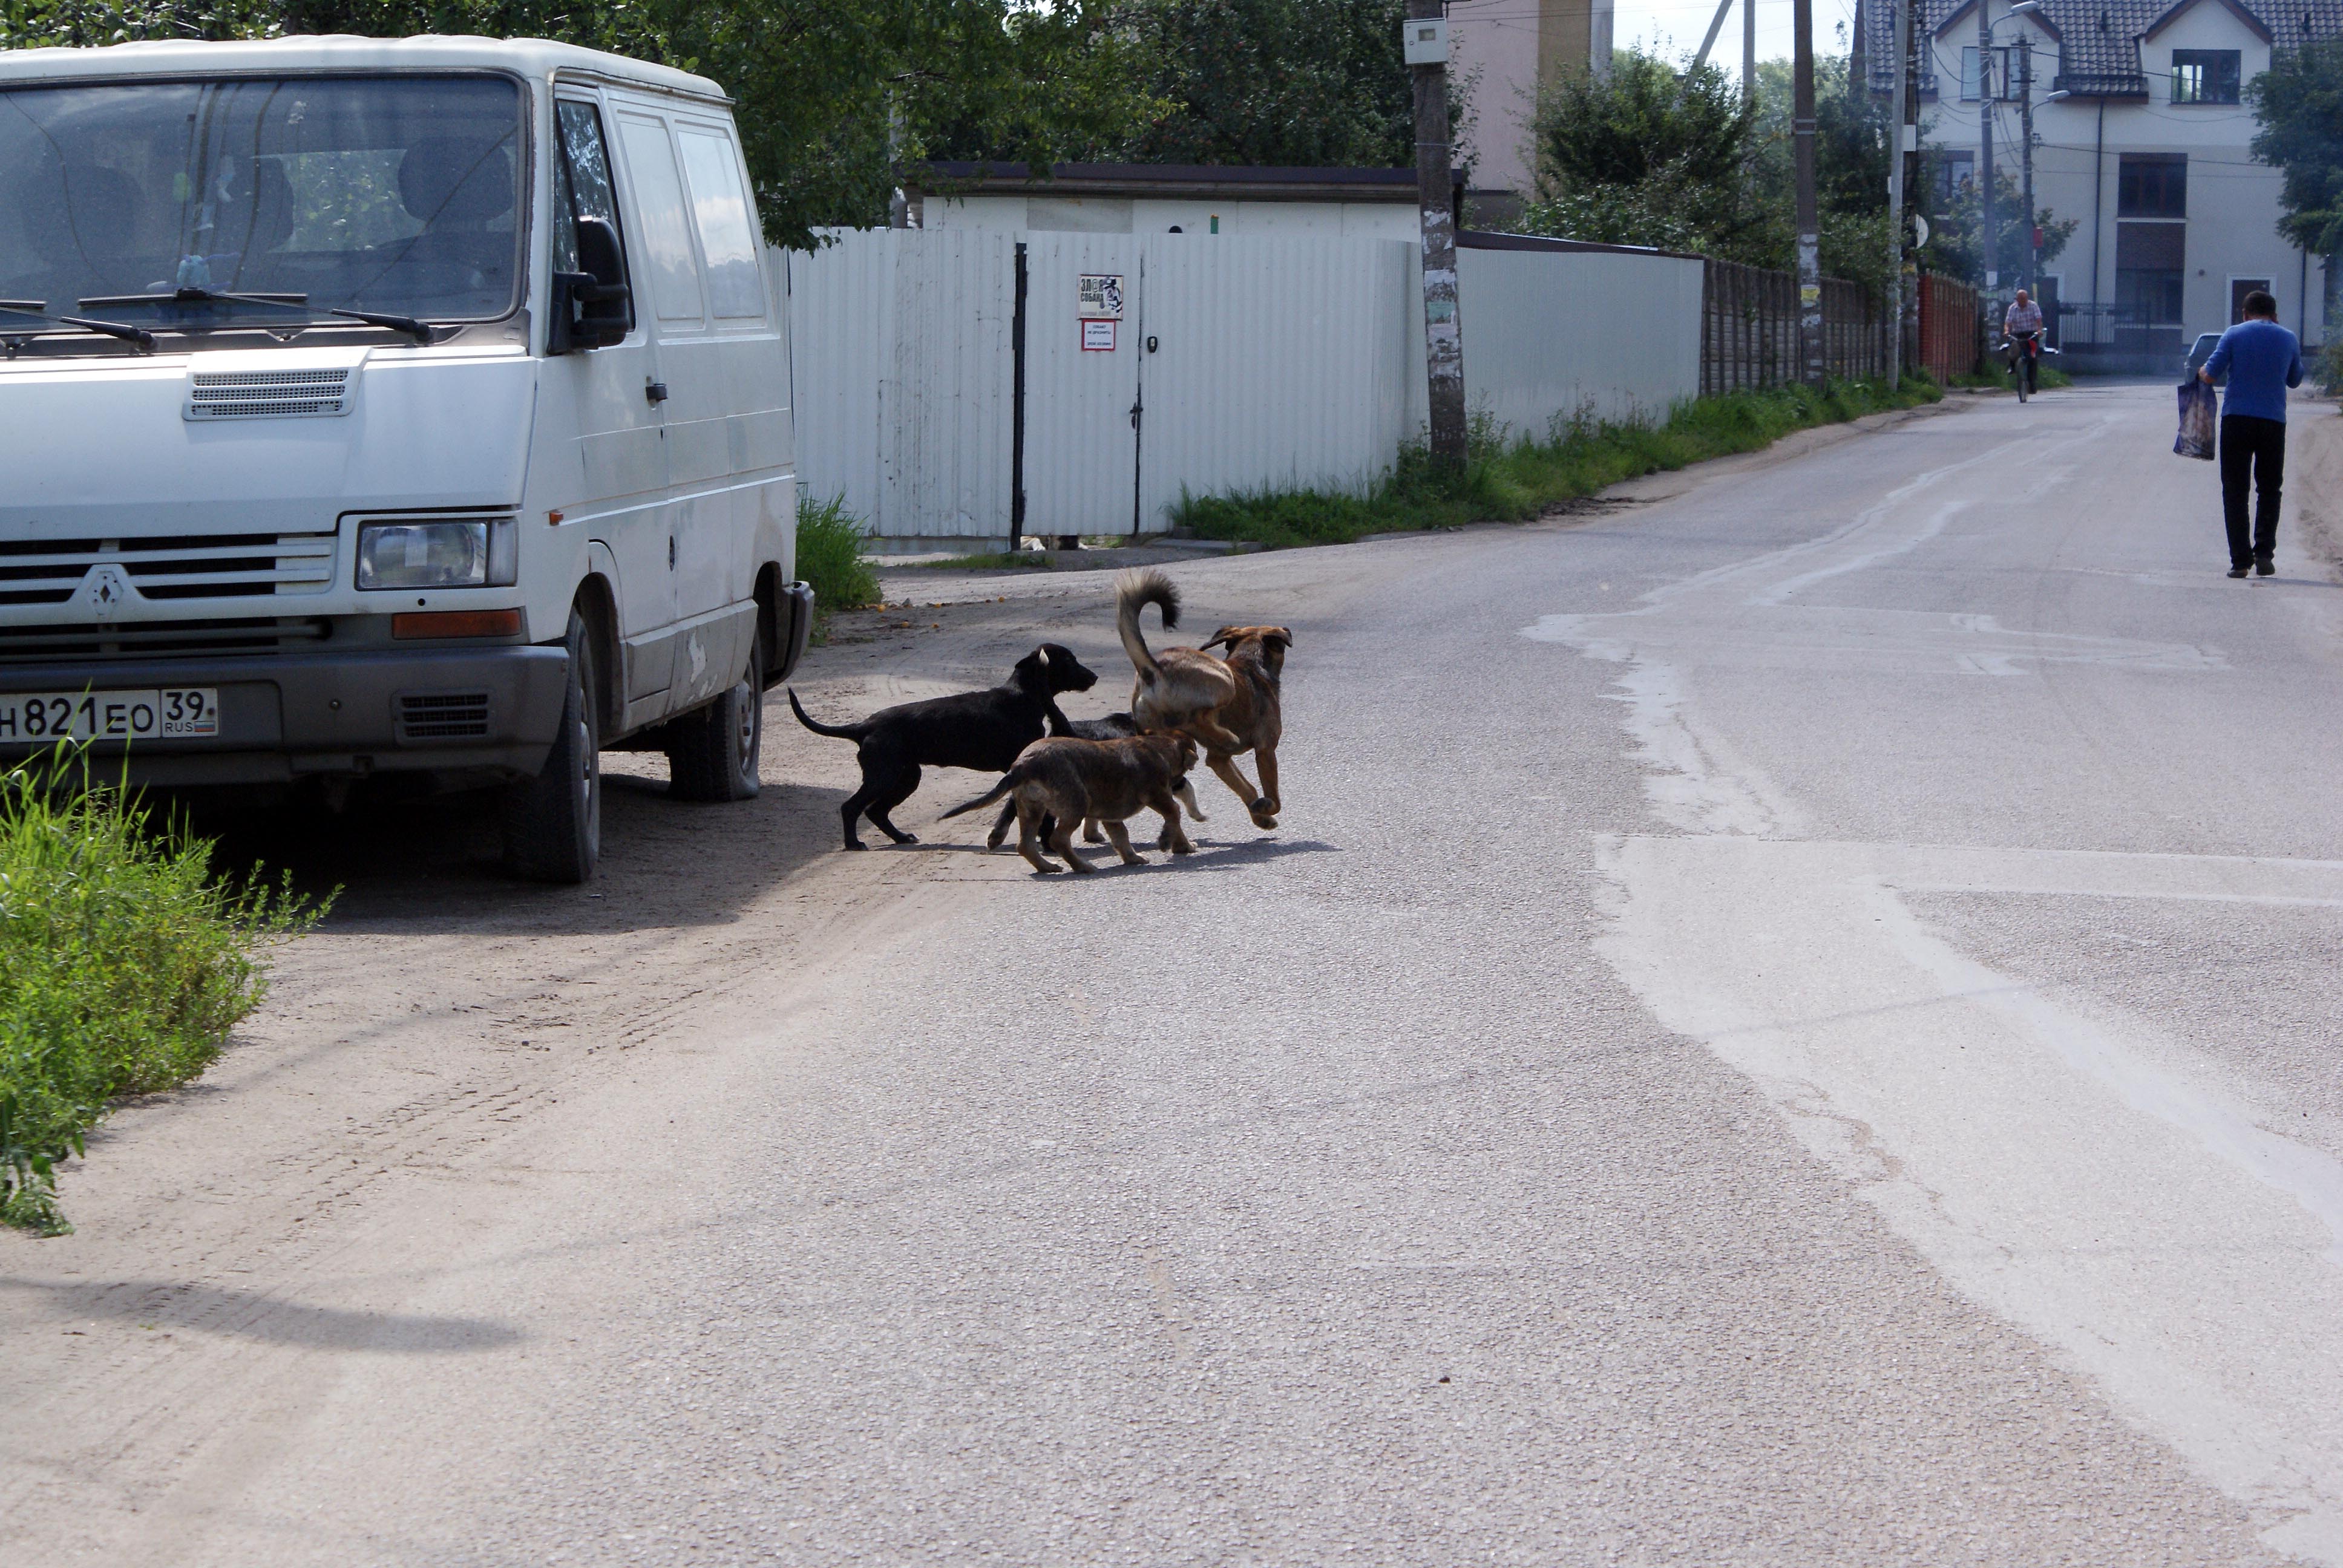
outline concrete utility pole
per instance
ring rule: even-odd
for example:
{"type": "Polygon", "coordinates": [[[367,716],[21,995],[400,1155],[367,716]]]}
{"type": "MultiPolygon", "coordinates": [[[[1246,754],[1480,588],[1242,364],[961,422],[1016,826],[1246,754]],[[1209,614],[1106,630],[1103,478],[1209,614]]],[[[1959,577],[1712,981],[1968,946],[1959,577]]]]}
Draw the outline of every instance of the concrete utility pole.
{"type": "Polygon", "coordinates": [[[1413,84],[1431,452],[1436,464],[1462,467],[1466,458],[1466,424],[1451,166],[1449,106],[1445,84],[1446,38],[1442,0],[1408,0],[1404,43],[1413,84]],[[1436,47],[1430,34],[1416,24],[1439,22],[1436,47]]]}
{"type": "Polygon", "coordinates": [[[1980,251],[1987,290],[1998,287],[1993,164],[1993,77],[1991,60],[1989,0],[1977,0],[1978,60],[1976,86],[1981,135],[1980,187],[1980,251]]]}
{"type": "Polygon", "coordinates": [[[1895,5],[1893,56],[1895,77],[1891,96],[1889,191],[1890,240],[1889,326],[1890,340],[1886,360],[1890,387],[1901,384],[1904,307],[1904,213],[1906,186],[1906,114],[1910,100],[1908,72],[1912,0],[1889,0],[1895,5]]]}
{"type": "Polygon", "coordinates": [[[1757,95],[1755,0],[1741,0],[1743,26],[1743,67],[1742,75],[1744,101],[1754,116],[1757,95]]]}
{"type": "Polygon", "coordinates": [[[1822,295],[1818,249],[1818,220],[1815,185],[1815,116],[1813,63],[1812,0],[1794,0],[1794,139],[1795,176],[1796,266],[1804,380],[1820,389],[1825,376],[1822,295]]]}
{"type": "Polygon", "coordinates": [[[2022,141],[2021,160],[2022,214],[2026,247],[2026,261],[2022,283],[2030,291],[2038,291],[2036,270],[2038,264],[2034,181],[2031,47],[2030,35],[2020,33],[2019,86],[2022,141]]]}

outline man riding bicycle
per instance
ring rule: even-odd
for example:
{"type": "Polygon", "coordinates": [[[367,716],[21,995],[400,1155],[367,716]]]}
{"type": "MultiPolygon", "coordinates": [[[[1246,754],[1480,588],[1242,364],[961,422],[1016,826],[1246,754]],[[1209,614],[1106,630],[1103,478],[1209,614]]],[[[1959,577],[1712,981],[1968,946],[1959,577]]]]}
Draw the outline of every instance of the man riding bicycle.
{"type": "Polygon", "coordinates": [[[2021,377],[2021,396],[2037,390],[2038,341],[2046,322],[2041,308],[2032,301],[2026,288],[2016,289],[2015,297],[2005,316],[2004,331],[2011,354],[2010,367],[2014,376],[2021,377]]]}

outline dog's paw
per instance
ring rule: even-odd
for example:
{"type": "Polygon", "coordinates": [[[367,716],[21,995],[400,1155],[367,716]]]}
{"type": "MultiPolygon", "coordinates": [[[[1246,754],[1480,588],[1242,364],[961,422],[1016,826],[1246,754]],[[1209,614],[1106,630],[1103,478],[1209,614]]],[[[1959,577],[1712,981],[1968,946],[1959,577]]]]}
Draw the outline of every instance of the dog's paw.
{"type": "Polygon", "coordinates": [[[1278,825],[1278,819],[1275,816],[1255,809],[1251,814],[1251,819],[1257,827],[1265,829],[1275,829],[1278,825]]]}
{"type": "Polygon", "coordinates": [[[850,851],[868,850],[868,844],[859,839],[851,839],[845,842],[843,849],[850,851]]]}
{"type": "Polygon", "coordinates": [[[899,846],[918,844],[920,841],[916,835],[906,833],[898,836],[893,841],[899,846]]]}
{"type": "Polygon", "coordinates": [[[1192,855],[1196,852],[1196,847],[1192,843],[1176,843],[1169,847],[1170,852],[1176,856],[1183,856],[1192,855]]]}

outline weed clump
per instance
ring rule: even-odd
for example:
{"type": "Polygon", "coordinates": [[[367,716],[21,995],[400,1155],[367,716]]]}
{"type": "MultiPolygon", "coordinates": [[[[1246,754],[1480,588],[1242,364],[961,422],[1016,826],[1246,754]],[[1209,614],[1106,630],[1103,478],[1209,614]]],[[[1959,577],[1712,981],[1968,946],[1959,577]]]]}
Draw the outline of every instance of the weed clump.
{"type": "Polygon", "coordinates": [[[801,495],[798,506],[795,559],[798,577],[814,589],[816,616],[813,641],[826,642],[828,617],[833,611],[865,608],[880,603],[883,593],[875,569],[861,553],[868,537],[860,520],[847,509],[842,495],[818,501],[801,495]]]}
{"type": "Polygon", "coordinates": [[[1940,399],[1943,391],[1925,377],[1907,377],[1896,389],[1869,382],[1834,382],[1821,393],[1801,386],[1686,400],[1663,422],[1597,419],[1587,410],[1555,419],[1543,440],[1514,437],[1485,414],[1473,418],[1463,471],[1435,464],[1421,443],[1404,449],[1390,475],[1356,490],[1270,489],[1222,497],[1184,496],[1172,513],[1174,524],[1200,538],[1258,542],[1272,547],[1351,542],[1367,534],[1453,528],[1474,521],[1528,521],[1559,504],[1587,497],[1624,479],[1762,447],[1793,431],[1940,399]]]}
{"type": "Polygon", "coordinates": [[[218,1054],[231,1028],[258,1005],[266,990],[262,949],[308,928],[325,910],[293,893],[288,879],[276,886],[215,874],[211,846],[122,791],[87,789],[86,760],[62,751],[0,776],[0,1221],[52,1234],[67,1229],[55,1198],[55,1169],[121,1096],[173,1088],[198,1076],[218,1054]],[[68,769],[80,769],[79,789],[66,789],[68,769]]]}

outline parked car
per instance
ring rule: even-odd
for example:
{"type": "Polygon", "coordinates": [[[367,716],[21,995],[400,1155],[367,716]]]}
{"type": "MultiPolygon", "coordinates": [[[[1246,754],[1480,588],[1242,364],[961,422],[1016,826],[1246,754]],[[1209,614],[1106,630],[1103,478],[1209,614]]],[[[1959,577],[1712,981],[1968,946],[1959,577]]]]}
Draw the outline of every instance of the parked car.
{"type": "MultiPolygon", "coordinates": [[[[2216,332],[2199,334],[2184,359],[2183,372],[2185,377],[2193,377],[2199,371],[2214,351],[2223,335],[2216,332]]],[[[2223,385],[2226,381],[2226,373],[2215,377],[2215,385],[2223,385]]]]}
{"type": "Polygon", "coordinates": [[[785,330],[731,115],[717,84],[679,71],[539,40],[310,38],[0,52],[0,421],[9,453],[0,498],[0,761],[73,739],[126,758],[132,779],[167,785],[357,780],[391,772],[503,788],[508,859],[527,876],[569,882],[590,875],[599,849],[600,750],[664,749],[680,796],[732,800],[756,793],[763,691],[789,675],[808,640],[812,594],[793,579],[796,477],[785,330]]]}

